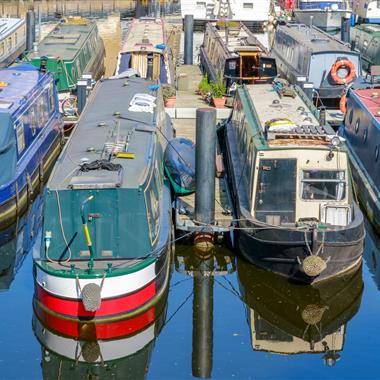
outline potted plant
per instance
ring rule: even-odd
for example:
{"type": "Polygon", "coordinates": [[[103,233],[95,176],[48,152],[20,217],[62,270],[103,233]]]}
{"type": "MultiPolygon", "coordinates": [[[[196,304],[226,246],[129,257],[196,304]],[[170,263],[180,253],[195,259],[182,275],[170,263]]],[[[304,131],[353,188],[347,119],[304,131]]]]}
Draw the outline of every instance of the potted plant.
{"type": "Polygon", "coordinates": [[[219,78],[215,81],[211,81],[211,94],[212,98],[215,108],[223,108],[225,104],[226,100],[225,96],[224,96],[226,92],[226,88],[221,78],[219,78]]]}
{"type": "Polygon", "coordinates": [[[176,92],[174,87],[170,85],[163,85],[163,90],[162,88],[164,103],[165,107],[169,108],[173,108],[175,106],[176,100],[176,92]]]}
{"type": "Polygon", "coordinates": [[[203,75],[201,80],[198,86],[198,92],[203,98],[209,91],[210,93],[210,84],[208,80],[208,76],[207,73],[203,75]]]}

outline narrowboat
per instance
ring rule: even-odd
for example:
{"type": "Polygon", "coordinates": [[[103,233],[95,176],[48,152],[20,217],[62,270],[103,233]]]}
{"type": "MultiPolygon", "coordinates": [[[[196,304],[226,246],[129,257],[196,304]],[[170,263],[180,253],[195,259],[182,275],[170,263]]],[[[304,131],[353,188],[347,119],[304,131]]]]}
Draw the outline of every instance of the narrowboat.
{"type": "Polygon", "coordinates": [[[361,264],[364,235],[363,215],[354,197],[352,180],[349,168],[348,152],[343,139],[336,135],[329,125],[318,121],[318,112],[297,86],[286,97],[277,82],[270,84],[247,85],[238,89],[235,99],[232,115],[221,127],[220,136],[225,149],[226,167],[234,205],[234,218],[237,222],[237,242],[242,256],[253,264],[300,282],[311,283],[321,281],[353,269],[361,264]]]}
{"type": "Polygon", "coordinates": [[[350,39],[352,46],[361,53],[362,62],[362,66],[365,71],[369,72],[372,66],[380,65],[380,48],[379,44],[380,38],[380,26],[375,24],[363,24],[350,28],[350,39]]]}
{"type": "Polygon", "coordinates": [[[282,277],[251,265],[239,259],[237,265],[240,292],[245,303],[253,350],[285,355],[314,354],[320,354],[325,365],[332,366],[340,359],[344,346],[348,323],[357,313],[360,307],[364,287],[361,267],[353,273],[342,275],[322,283],[315,285],[294,284],[282,277]]]}
{"type": "Polygon", "coordinates": [[[42,214],[43,204],[42,197],[39,195],[25,214],[19,218],[18,222],[0,232],[0,292],[9,290],[19,270],[22,266],[25,259],[31,250],[36,240],[42,224],[42,214]]]}
{"type": "Polygon", "coordinates": [[[156,339],[164,325],[166,317],[167,301],[167,295],[160,302],[143,313],[126,320],[97,324],[87,320],[81,323],[64,320],[47,314],[39,308],[35,308],[32,323],[34,333],[41,347],[41,358],[42,376],[44,380],[60,378],[90,379],[95,378],[116,378],[145,379],[147,374],[156,339]]]}
{"type": "Polygon", "coordinates": [[[102,79],[94,89],[76,127],[58,161],[46,186],[44,220],[40,246],[36,246],[34,258],[35,302],[47,312],[70,320],[87,319],[96,323],[128,316],[148,308],[161,297],[169,280],[171,258],[170,254],[172,230],[170,185],[164,177],[163,154],[167,143],[173,136],[171,121],[164,109],[161,85],[157,82],[134,77],[102,79]]]}
{"type": "Polygon", "coordinates": [[[380,23],[380,5],[378,1],[374,0],[355,0],[352,4],[352,9],[358,23],[367,23],[376,24],[380,23]]]}
{"type": "Polygon", "coordinates": [[[286,24],[277,27],[271,52],[276,59],[279,72],[292,84],[298,84],[306,89],[312,89],[312,98],[317,106],[322,106],[339,109],[339,103],[346,86],[354,82],[356,78],[360,78],[362,74],[360,53],[353,51],[344,43],[317,28],[299,24],[286,24]]]}
{"type": "Polygon", "coordinates": [[[350,153],[351,167],[357,195],[371,222],[378,231],[380,231],[380,207],[379,203],[380,193],[380,179],[378,167],[379,163],[380,135],[380,125],[378,119],[380,103],[379,92],[380,88],[368,84],[368,88],[352,89],[348,91],[346,99],[347,103],[345,117],[341,130],[342,135],[346,140],[350,153]]]}
{"type": "Polygon", "coordinates": [[[235,84],[250,83],[258,83],[271,81],[277,76],[276,61],[271,57],[269,57],[267,50],[242,22],[211,22],[207,23],[202,46],[200,48],[200,61],[204,72],[207,73],[209,80],[215,81],[222,79],[228,91],[235,84]]]}
{"type": "Polygon", "coordinates": [[[63,135],[63,122],[59,112],[57,92],[52,74],[41,71],[29,64],[20,64],[0,70],[0,106],[1,140],[0,153],[3,167],[0,178],[0,230],[9,227],[25,212],[37,195],[42,185],[46,181],[55,161],[61,150],[63,135]]]}
{"type": "Polygon", "coordinates": [[[268,21],[270,13],[270,8],[271,4],[270,0],[207,0],[203,1],[183,0],[181,2],[181,14],[183,19],[187,15],[193,15],[195,21],[206,21],[218,19],[224,19],[244,21],[249,26],[261,32],[261,29],[264,22],[268,21]]]}
{"type": "Polygon", "coordinates": [[[160,80],[161,83],[174,85],[174,72],[173,57],[171,49],[167,44],[167,38],[164,19],[145,18],[133,19],[130,24],[122,45],[118,58],[116,71],[116,75],[120,74],[130,69],[136,70],[140,77],[156,80],[160,80]]]}
{"type": "Polygon", "coordinates": [[[14,18],[0,18],[0,68],[6,67],[11,64],[19,57],[20,57],[25,50],[26,46],[26,24],[24,19],[14,18]]]}
{"type": "Polygon", "coordinates": [[[77,82],[80,80],[83,74],[91,74],[93,79],[97,80],[104,74],[105,70],[104,62],[105,52],[104,44],[98,32],[96,22],[78,17],[69,17],[58,24],[36,47],[36,51],[32,51],[28,52],[25,59],[38,68],[43,64],[48,70],[54,74],[57,86],[59,92],[70,92],[76,89],[77,82]]]}
{"type": "Polygon", "coordinates": [[[299,0],[297,8],[293,10],[294,20],[298,23],[310,25],[311,21],[314,26],[327,32],[332,33],[339,31],[341,28],[341,21],[342,17],[349,18],[351,13],[351,11],[348,2],[344,0],[303,0],[299,0]]]}

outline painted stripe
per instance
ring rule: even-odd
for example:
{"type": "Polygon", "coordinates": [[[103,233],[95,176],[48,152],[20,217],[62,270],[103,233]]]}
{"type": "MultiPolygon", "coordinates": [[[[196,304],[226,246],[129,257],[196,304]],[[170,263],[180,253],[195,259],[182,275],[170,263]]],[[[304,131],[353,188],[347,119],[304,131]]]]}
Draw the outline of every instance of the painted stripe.
{"type": "Polygon", "coordinates": [[[34,302],[34,311],[40,321],[48,329],[65,336],[82,340],[115,339],[135,334],[137,332],[142,330],[152,323],[153,323],[156,318],[156,310],[155,305],[144,313],[132,318],[110,323],[103,323],[85,322],[63,319],[48,313],[38,306],[38,302],[34,302]]]}
{"type": "Polygon", "coordinates": [[[78,317],[91,317],[91,318],[112,316],[127,313],[144,305],[156,295],[156,279],[147,286],[136,292],[121,297],[110,299],[103,299],[99,309],[95,312],[90,312],[86,311],[81,300],[62,299],[51,295],[38,285],[36,285],[36,297],[44,306],[54,312],[65,316],[78,317]]]}
{"type": "MultiPolygon", "coordinates": [[[[105,277],[101,294],[103,299],[119,297],[129,293],[132,293],[146,286],[156,278],[155,263],[152,264],[136,272],[114,277],[105,277]]],[[[51,294],[62,298],[81,299],[81,293],[75,278],[64,278],[51,275],[45,272],[37,265],[35,265],[36,271],[36,277],[35,277],[37,284],[51,294]]],[[[102,278],[96,279],[79,279],[80,285],[82,289],[86,284],[93,283],[101,286],[102,278]]]]}
{"type": "MultiPolygon", "coordinates": [[[[108,361],[120,359],[134,354],[142,349],[155,339],[155,330],[156,322],[133,336],[128,336],[120,339],[107,341],[101,340],[97,341],[100,349],[101,355],[95,362],[108,361]]],[[[86,362],[82,355],[83,346],[86,344],[86,341],[80,341],[55,334],[44,327],[36,317],[33,320],[34,331],[39,342],[47,349],[59,355],[72,360],[78,360],[81,362],[86,362]]]]}

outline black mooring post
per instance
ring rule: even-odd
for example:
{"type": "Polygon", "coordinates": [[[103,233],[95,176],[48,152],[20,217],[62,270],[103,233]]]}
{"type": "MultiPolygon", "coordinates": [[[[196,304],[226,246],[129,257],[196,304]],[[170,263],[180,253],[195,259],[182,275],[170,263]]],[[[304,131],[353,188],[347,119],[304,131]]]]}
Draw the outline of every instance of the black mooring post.
{"type": "Polygon", "coordinates": [[[346,43],[350,43],[350,19],[345,17],[342,17],[341,20],[341,40],[346,43]]]}
{"type": "Polygon", "coordinates": [[[78,113],[81,114],[85,106],[87,99],[87,84],[88,84],[87,80],[79,80],[77,83],[77,101],[78,113]]]}
{"type": "Polygon", "coordinates": [[[196,178],[195,209],[195,220],[203,224],[213,224],[215,219],[215,176],[216,154],[216,110],[212,108],[202,108],[196,110],[196,166],[195,170],[196,178]]]}
{"type": "Polygon", "coordinates": [[[193,40],[194,26],[194,22],[193,15],[185,15],[184,22],[184,33],[185,37],[184,44],[184,64],[187,65],[192,65],[193,63],[193,40]]]}
{"type": "Polygon", "coordinates": [[[36,38],[35,27],[36,29],[35,20],[35,13],[32,9],[27,12],[26,19],[26,26],[27,30],[26,39],[26,50],[30,52],[33,48],[33,43],[35,42],[36,38]]]}
{"type": "Polygon", "coordinates": [[[213,295],[214,277],[209,275],[210,270],[213,266],[213,260],[203,260],[194,275],[193,292],[193,339],[192,362],[192,373],[194,377],[203,378],[210,378],[212,373],[213,345],[213,295]]]}

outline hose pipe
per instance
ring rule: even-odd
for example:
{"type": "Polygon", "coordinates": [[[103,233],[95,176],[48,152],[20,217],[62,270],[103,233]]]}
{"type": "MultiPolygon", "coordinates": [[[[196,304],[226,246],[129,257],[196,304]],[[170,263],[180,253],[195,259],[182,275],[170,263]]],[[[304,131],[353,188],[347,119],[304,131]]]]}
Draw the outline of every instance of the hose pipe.
{"type": "Polygon", "coordinates": [[[87,223],[87,220],[85,216],[85,208],[88,202],[92,200],[95,196],[91,195],[86,199],[84,200],[81,206],[81,215],[82,223],[86,241],[90,254],[90,259],[88,264],[89,270],[90,271],[92,271],[93,267],[94,255],[92,243],[87,223]]]}

